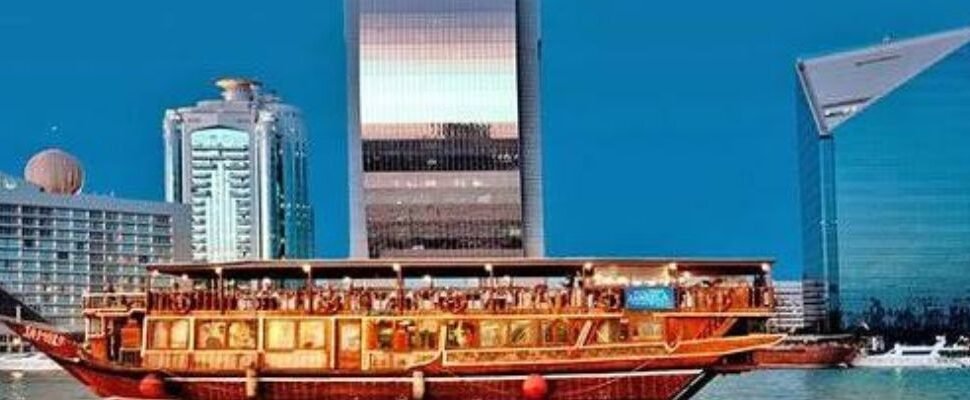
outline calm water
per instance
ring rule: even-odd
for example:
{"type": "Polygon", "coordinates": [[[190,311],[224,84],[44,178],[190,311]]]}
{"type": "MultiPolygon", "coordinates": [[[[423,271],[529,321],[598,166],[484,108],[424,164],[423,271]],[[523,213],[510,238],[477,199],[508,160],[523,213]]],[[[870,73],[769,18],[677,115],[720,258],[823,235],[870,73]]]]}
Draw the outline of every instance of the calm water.
{"type": "MultiPolygon", "coordinates": [[[[857,400],[862,399],[899,400],[920,399],[927,400],[970,399],[970,370],[951,370],[947,371],[913,370],[904,371],[855,369],[850,370],[802,371],[769,371],[717,378],[698,396],[698,400],[731,399],[754,400],[780,399],[793,400],[857,400]]],[[[13,379],[5,372],[0,378],[0,400],[93,400],[93,397],[66,375],[58,373],[29,374],[21,379],[13,379]]]]}

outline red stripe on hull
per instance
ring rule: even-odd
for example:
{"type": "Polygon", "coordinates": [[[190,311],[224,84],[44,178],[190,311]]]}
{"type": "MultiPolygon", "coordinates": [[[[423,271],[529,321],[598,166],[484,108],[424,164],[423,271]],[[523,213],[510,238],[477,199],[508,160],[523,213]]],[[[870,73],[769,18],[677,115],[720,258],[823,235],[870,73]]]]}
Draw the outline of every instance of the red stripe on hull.
{"type": "MultiPolygon", "coordinates": [[[[550,379],[548,400],[667,400],[677,398],[679,394],[687,392],[690,385],[700,381],[703,373],[686,373],[674,375],[656,375],[613,377],[591,377],[550,379]]],[[[297,381],[281,381],[259,382],[259,400],[392,400],[411,399],[413,394],[412,384],[407,382],[305,382],[297,381]]],[[[522,400],[522,381],[518,379],[500,380],[483,380],[479,379],[472,381],[434,381],[426,383],[424,400],[522,400]]],[[[170,382],[170,388],[175,396],[185,400],[246,400],[244,383],[239,381],[225,382],[170,382]]]]}

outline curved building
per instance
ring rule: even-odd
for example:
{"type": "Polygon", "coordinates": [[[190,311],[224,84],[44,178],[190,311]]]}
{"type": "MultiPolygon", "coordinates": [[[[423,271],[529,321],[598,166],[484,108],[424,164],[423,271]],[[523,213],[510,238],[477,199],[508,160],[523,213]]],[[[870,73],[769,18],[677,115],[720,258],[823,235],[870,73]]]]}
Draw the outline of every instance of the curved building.
{"type": "Polygon", "coordinates": [[[970,28],[903,40],[886,42],[866,48],[802,60],[796,64],[799,81],[797,99],[804,265],[807,279],[825,281],[828,285],[828,304],[834,316],[842,312],[844,324],[855,325],[871,310],[885,309],[936,310],[940,312],[970,296],[970,90],[970,28]]]}
{"type": "Polygon", "coordinates": [[[543,233],[539,111],[539,0],[345,0],[345,20],[348,57],[350,190],[351,196],[351,254],[355,257],[504,257],[543,256],[543,233]]]}
{"type": "Polygon", "coordinates": [[[277,97],[262,92],[260,83],[252,80],[231,78],[219,80],[216,84],[222,89],[222,99],[200,101],[195,106],[168,110],[164,118],[166,195],[168,201],[189,204],[192,209],[192,244],[194,258],[198,260],[219,261],[246,259],[306,258],[313,256],[313,216],[307,193],[307,140],[300,110],[281,102],[277,97]]]}

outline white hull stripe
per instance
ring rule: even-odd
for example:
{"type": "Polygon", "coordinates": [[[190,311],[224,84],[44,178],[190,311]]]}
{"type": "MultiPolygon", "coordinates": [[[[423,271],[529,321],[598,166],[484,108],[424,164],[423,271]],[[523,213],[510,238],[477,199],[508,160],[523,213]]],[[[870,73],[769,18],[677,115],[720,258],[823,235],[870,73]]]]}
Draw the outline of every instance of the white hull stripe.
{"type": "MultiPolygon", "coordinates": [[[[262,377],[257,377],[257,382],[274,383],[317,383],[321,382],[334,383],[411,383],[415,379],[411,377],[262,377]]],[[[638,371],[632,372],[602,373],[558,374],[541,375],[548,380],[595,379],[608,379],[642,377],[663,376],[697,375],[704,372],[699,369],[687,370],[638,371]]],[[[424,379],[425,382],[434,383],[501,381],[520,381],[526,379],[529,375],[493,375],[489,376],[441,377],[429,377],[424,379]]],[[[210,377],[175,377],[165,379],[168,381],[184,383],[246,383],[246,378],[238,377],[226,378],[210,377]]]]}

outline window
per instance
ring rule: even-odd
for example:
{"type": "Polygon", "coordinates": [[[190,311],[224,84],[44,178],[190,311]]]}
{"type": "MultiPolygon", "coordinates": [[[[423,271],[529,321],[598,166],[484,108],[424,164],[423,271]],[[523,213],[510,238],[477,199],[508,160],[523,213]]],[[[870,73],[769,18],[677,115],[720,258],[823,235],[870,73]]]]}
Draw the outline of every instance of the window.
{"type": "Polygon", "coordinates": [[[500,347],[505,345],[508,340],[508,324],[504,321],[482,321],[480,325],[481,329],[480,342],[480,347],[500,347]]]}
{"type": "Polygon", "coordinates": [[[632,335],[634,339],[638,341],[653,340],[663,337],[663,327],[661,319],[651,317],[632,321],[632,335]]]}
{"type": "Polygon", "coordinates": [[[594,342],[598,344],[604,344],[615,343],[623,340],[623,336],[621,333],[621,327],[619,321],[615,320],[603,320],[605,321],[600,321],[594,332],[594,342]]]}
{"type": "Polygon", "coordinates": [[[308,320],[302,320],[299,325],[299,339],[298,344],[300,349],[322,349],[326,347],[326,333],[325,321],[321,320],[316,320],[312,321],[308,320]]]}
{"type": "Polygon", "coordinates": [[[235,320],[231,321],[219,320],[213,320],[209,321],[200,321],[197,323],[196,336],[196,348],[206,350],[217,350],[221,349],[240,350],[252,350],[256,348],[256,322],[253,320],[235,320]]]}
{"type": "Polygon", "coordinates": [[[565,320],[555,320],[551,321],[543,321],[542,324],[543,340],[546,345],[572,345],[575,341],[572,337],[569,322],[565,320]]]}
{"type": "Polygon", "coordinates": [[[469,321],[452,321],[448,323],[447,339],[446,342],[447,348],[452,349],[462,349],[477,347],[478,330],[475,322],[469,321]]]}
{"type": "Polygon", "coordinates": [[[519,347],[528,347],[535,346],[538,340],[537,326],[533,321],[527,320],[518,320],[516,321],[511,321],[509,325],[509,345],[519,347]]]}
{"type": "Polygon", "coordinates": [[[154,349],[162,349],[181,350],[189,348],[189,321],[182,319],[177,320],[171,320],[151,321],[149,324],[149,332],[151,332],[149,339],[148,347],[154,349]]]}
{"type": "Polygon", "coordinates": [[[265,323],[265,341],[264,345],[267,350],[290,350],[296,348],[296,330],[297,320],[267,320],[265,323]]]}
{"type": "Polygon", "coordinates": [[[420,351],[438,350],[438,322],[434,320],[421,320],[415,325],[408,320],[409,324],[414,326],[407,328],[410,335],[410,345],[412,349],[420,351]]]}

